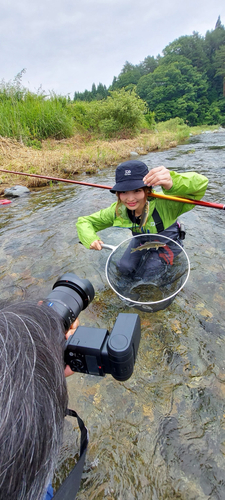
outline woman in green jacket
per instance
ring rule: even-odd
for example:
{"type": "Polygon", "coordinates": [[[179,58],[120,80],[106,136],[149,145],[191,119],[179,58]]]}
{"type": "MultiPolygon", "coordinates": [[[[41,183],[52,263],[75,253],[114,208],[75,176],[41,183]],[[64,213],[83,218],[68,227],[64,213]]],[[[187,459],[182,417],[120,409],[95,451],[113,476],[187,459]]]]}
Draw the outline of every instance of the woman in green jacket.
{"type": "MultiPolygon", "coordinates": [[[[204,196],[209,180],[203,175],[193,172],[189,172],[181,174],[171,171],[162,166],[154,168],[149,171],[145,163],[138,161],[127,161],[119,165],[116,170],[116,183],[110,192],[117,194],[117,201],[109,207],[87,216],[79,217],[76,225],[79,238],[86,248],[101,250],[103,242],[96,233],[111,226],[129,228],[133,235],[149,233],[155,234],[159,233],[176,241],[182,245],[180,237],[180,229],[177,218],[184,213],[192,209],[194,205],[157,198],[148,197],[149,191],[156,186],[161,186],[164,193],[171,195],[191,198],[198,201],[204,196]]],[[[146,252],[137,252],[130,254],[130,249],[128,249],[122,263],[121,272],[132,273],[137,269],[137,265],[146,252]]],[[[159,260],[168,263],[170,257],[164,251],[159,260]]],[[[154,250],[151,253],[158,257],[158,251],[154,250]]],[[[174,250],[179,249],[178,245],[174,244],[174,250]]]]}

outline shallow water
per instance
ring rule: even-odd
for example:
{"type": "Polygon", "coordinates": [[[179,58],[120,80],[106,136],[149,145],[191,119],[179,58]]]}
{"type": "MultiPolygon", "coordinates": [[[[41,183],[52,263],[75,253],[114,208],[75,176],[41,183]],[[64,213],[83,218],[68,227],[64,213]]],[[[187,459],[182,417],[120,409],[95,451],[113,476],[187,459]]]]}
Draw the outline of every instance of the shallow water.
{"type": "MultiPolygon", "coordinates": [[[[27,197],[14,200],[11,204],[0,208],[1,212],[0,286],[2,299],[46,297],[58,277],[67,271],[76,272],[80,278],[89,278],[95,289],[95,299],[80,315],[81,324],[111,330],[119,312],[138,312],[141,319],[141,340],[133,374],[129,380],[121,384],[110,375],[103,377],[76,374],[68,379],[70,407],[76,409],[89,429],[90,439],[85,468],[78,500],[114,499],[119,500],[188,500],[225,499],[225,322],[225,252],[224,211],[199,207],[181,217],[186,227],[185,249],[191,262],[191,272],[187,284],[168,308],[151,314],[140,311],[130,311],[108,286],[104,271],[109,251],[96,252],[87,250],[78,242],[75,226],[76,219],[81,214],[87,214],[109,205],[115,197],[106,190],[60,184],[33,192],[27,197]]],[[[152,153],[140,158],[152,167],[162,164],[177,171],[195,170],[209,176],[209,186],[204,200],[224,203],[224,161],[225,131],[193,137],[188,143],[168,151],[152,153]]],[[[56,483],[60,482],[77,457],[79,433],[72,419],[68,418],[65,428],[65,442],[60,458],[56,483]]],[[[110,229],[100,234],[106,244],[118,244],[130,235],[128,231],[110,229]]],[[[113,185],[114,171],[107,170],[94,177],[87,177],[86,181],[113,185]]]]}

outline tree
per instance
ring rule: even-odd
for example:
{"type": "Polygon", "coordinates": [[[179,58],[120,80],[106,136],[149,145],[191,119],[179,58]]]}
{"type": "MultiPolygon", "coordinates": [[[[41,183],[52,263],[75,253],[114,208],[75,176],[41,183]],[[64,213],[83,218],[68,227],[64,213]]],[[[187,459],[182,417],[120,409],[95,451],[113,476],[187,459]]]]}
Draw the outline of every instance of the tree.
{"type": "Polygon", "coordinates": [[[99,83],[97,87],[96,94],[96,100],[98,100],[105,99],[108,95],[108,91],[106,86],[101,83],[99,83]]]}
{"type": "Polygon", "coordinates": [[[130,89],[135,86],[138,82],[141,76],[140,70],[136,67],[132,67],[134,68],[128,70],[125,72],[122,71],[118,77],[119,78],[114,78],[112,86],[111,85],[110,90],[115,90],[124,88],[129,87],[130,89]]]}
{"type": "Polygon", "coordinates": [[[191,65],[189,60],[181,56],[176,56],[176,60],[169,61],[165,58],[167,62],[162,61],[153,73],[142,77],[139,81],[137,87],[137,92],[140,97],[147,102],[150,111],[155,111],[156,121],[163,121],[178,117],[188,121],[190,125],[194,125],[198,123],[202,123],[207,106],[207,82],[197,70],[191,65]]]}
{"type": "Polygon", "coordinates": [[[127,61],[126,61],[121,71],[120,75],[127,73],[134,70],[136,67],[136,66],[127,61]]]}
{"type": "Polygon", "coordinates": [[[145,75],[149,73],[153,73],[156,68],[158,65],[158,61],[160,58],[160,56],[158,56],[158,60],[153,57],[155,56],[147,56],[144,60],[144,61],[139,64],[139,68],[140,70],[141,76],[145,75]]]}
{"type": "Polygon", "coordinates": [[[144,61],[137,65],[133,65],[127,61],[124,65],[123,68],[118,77],[114,77],[113,82],[109,90],[114,90],[124,88],[128,90],[132,90],[136,85],[142,76],[151,73],[155,70],[158,65],[158,60],[151,56],[147,56],[144,61]]]}
{"type": "Polygon", "coordinates": [[[92,85],[92,89],[91,92],[94,99],[96,96],[97,91],[95,83],[93,83],[92,85]]]}
{"type": "Polygon", "coordinates": [[[108,91],[105,85],[104,87],[103,84],[99,83],[97,89],[96,86],[93,82],[92,86],[92,90],[91,91],[85,90],[83,93],[77,92],[74,93],[74,101],[85,101],[90,102],[93,100],[100,100],[106,98],[108,94],[108,91]]]}
{"type": "Polygon", "coordinates": [[[217,28],[222,28],[223,27],[221,22],[220,15],[219,15],[215,26],[215,30],[217,28]]]}
{"type": "Polygon", "coordinates": [[[214,63],[215,75],[215,79],[216,77],[220,77],[222,78],[223,92],[223,96],[225,96],[225,45],[222,45],[215,53],[214,63]]]}
{"type": "Polygon", "coordinates": [[[189,36],[183,36],[175,40],[163,49],[164,58],[173,55],[176,60],[176,56],[183,56],[187,58],[191,63],[195,67],[200,71],[204,73],[207,61],[207,57],[204,48],[204,38],[200,36],[197,32],[193,32],[193,35],[189,36]]]}
{"type": "Polygon", "coordinates": [[[216,56],[217,52],[221,47],[225,46],[225,29],[221,22],[219,17],[216,24],[216,28],[212,31],[207,31],[205,38],[205,50],[207,57],[208,61],[207,63],[206,72],[209,84],[209,94],[208,96],[210,104],[215,100],[219,99],[222,96],[223,92],[221,73],[219,75],[219,65],[221,60],[221,56],[220,51],[218,56],[216,56]]]}

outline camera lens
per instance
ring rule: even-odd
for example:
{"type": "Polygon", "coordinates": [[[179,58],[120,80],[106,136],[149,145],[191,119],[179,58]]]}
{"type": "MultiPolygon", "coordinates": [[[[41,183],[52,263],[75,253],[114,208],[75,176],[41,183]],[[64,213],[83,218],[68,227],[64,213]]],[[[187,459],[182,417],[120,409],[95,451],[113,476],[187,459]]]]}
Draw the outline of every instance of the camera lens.
{"type": "Polygon", "coordinates": [[[80,312],[86,308],[93,299],[95,294],[94,289],[89,280],[79,278],[76,274],[70,273],[66,273],[56,281],[57,282],[53,285],[53,289],[47,298],[47,305],[52,307],[61,316],[66,330],[68,330],[73,322],[78,316],[80,312]]]}

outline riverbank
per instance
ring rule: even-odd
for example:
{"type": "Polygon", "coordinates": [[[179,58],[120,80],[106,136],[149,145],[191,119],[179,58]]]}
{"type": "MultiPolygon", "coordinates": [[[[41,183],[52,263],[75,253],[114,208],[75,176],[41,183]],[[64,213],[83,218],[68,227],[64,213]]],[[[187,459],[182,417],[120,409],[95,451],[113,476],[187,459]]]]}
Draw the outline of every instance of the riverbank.
{"type": "MultiPolygon", "coordinates": [[[[134,157],[132,153],[142,155],[152,151],[169,149],[185,142],[191,134],[196,136],[206,130],[213,130],[218,127],[197,127],[189,128],[185,126],[181,128],[177,127],[175,130],[167,129],[166,125],[160,124],[157,130],[144,132],[132,139],[117,139],[106,141],[87,136],[77,135],[71,138],[58,141],[49,139],[42,142],[42,149],[35,149],[27,146],[12,139],[0,137],[0,168],[13,171],[25,172],[40,175],[55,177],[75,179],[78,174],[88,175],[104,169],[108,166],[116,165],[120,162],[134,157]]],[[[7,187],[19,184],[26,186],[31,189],[43,186],[49,183],[47,180],[4,173],[0,173],[0,196],[4,195],[4,191],[7,187]]]]}

